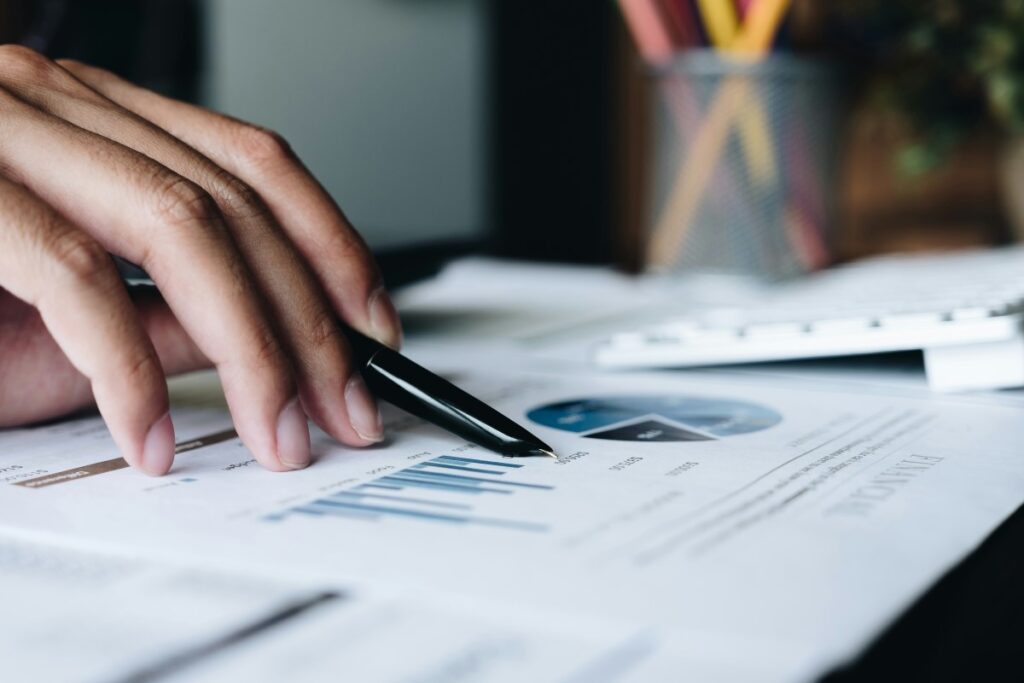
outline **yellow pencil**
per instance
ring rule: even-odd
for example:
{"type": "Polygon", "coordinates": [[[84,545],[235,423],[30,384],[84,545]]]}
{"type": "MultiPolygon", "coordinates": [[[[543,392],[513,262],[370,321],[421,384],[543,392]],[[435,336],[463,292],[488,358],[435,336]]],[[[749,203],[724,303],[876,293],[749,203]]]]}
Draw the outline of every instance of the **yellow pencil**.
{"type": "Polygon", "coordinates": [[[705,29],[713,45],[719,49],[725,49],[730,47],[736,39],[739,24],[735,7],[732,0],[698,0],[698,5],[705,29]]]}
{"type": "Polygon", "coordinates": [[[732,79],[722,84],[694,141],[688,150],[684,162],[647,247],[647,259],[649,266],[664,267],[672,263],[681,247],[708,183],[714,172],[714,165],[727,140],[732,120],[746,103],[750,92],[744,81],[732,79]]]}
{"type": "MultiPolygon", "coordinates": [[[[732,51],[749,58],[760,58],[769,50],[780,25],[792,0],[759,0],[750,7],[743,25],[732,46],[732,51]]],[[[767,121],[760,98],[755,98],[752,107],[740,119],[740,133],[754,181],[766,183],[774,179],[776,172],[775,163],[767,121]]]]}
{"type": "MultiPolygon", "coordinates": [[[[667,201],[654,227],[647,251],[647,262],[655,267],[669,265],[673,261],[689,230],[698,204],[728,139],[728,134],[737,116],[741,115],[750,97],[749,77],[735,76],[726,79],[716,93],[707,115],[678,173],[667,201]]],[[[791,0],[760,0],[748,11],[748,17],[733,44],[748,56],[761,55],[767,52],[791,0]]],[[[754,141],[753,145],[767,147],[770,157],[770,142],[764,121],[763,139],[754,141]]],[[[756,131],[752,137],[760,138],[763,131],[756,131]]]]}
{"type": "Polygon", "coordinates": [[[766,113],[761,99],[755,91],[748,105],[740,114],[738,124],[738,132],[740,136],[741,148],[751,180],[758,185],[767,185],[775,180],[777,171],[773,146],[766,113]]]}
{"type": "Polygon", "coordinates": [[[732,46],[733,51],[754,58],[759,58],[769,49],[785,14],[791,4],[791,0],[758,0],[749,10],[743,25],[732,46]]]}
{"type": "MultiPolygon", "coordinates": [[[[742,114],[738,123],[741,147],[749,174],[753,182],[759,185],[769,184],[774,178],[776,172],[767,120],[762,103],[759,99],[753,98],[742,114]]],[[[715,48],[721,51],[732,51],[739,40],[740,27],[738,14],[732,0],[699,0],[698,5],[705,28],[715,48]]]]}

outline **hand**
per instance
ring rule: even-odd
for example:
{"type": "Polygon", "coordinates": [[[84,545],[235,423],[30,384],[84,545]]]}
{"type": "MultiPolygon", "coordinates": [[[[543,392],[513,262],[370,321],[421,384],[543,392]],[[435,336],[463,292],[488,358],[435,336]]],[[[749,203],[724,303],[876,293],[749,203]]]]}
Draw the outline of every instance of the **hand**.
{"type": "Polygon", "coordinates": [[[249,124],[143,90],[107,72],[73,62],[54,62],[22,46],[0,47],[0,426],[13,426],[65,414],[95,401],[122,455],[132,465],[156,476],[171,469],[175,441],[164,375],[211,365],[217,368],[238,433],[260,463],[273,471],[305,467],[311,459],[307,415],[336,439],[357,447],[381,440],[380,414],[353,363],[336,318],[395,348],[400,342],[399,321],[367,248],[334,202],[277,135],[249,124]],[[108,252],[145,267],[163,296],[132,300],[120,280],[108,252]]]}

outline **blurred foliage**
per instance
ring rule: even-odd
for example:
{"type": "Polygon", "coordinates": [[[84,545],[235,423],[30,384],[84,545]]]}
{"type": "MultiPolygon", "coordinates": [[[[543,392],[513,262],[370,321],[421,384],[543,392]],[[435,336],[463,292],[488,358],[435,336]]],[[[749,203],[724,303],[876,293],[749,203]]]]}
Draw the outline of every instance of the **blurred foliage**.
{"type": "Polygon", "coordinates": [[[982,128],[994,128],[1009,135],[1024,133],[1024,0],[837,0],[831,7],[847,48],[854,46],[859,67],[865,67],[871,96],[903,116],[918,135],[916,142],[898,152],[898,164],[905,173],[919,174],[939,166],[965,136],[982,128]]]}

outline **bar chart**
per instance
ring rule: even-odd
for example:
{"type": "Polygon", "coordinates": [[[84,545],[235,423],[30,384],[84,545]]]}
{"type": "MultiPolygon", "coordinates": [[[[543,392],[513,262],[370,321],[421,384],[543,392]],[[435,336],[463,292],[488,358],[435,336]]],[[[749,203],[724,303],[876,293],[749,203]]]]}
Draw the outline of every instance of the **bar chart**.
{"type": "Polygon", "coordinates": [[[479,507],[487,504],[485,500],[553,490],[551,485],[507,480],[506,476],[521,468],[523,464],[446,455],[442,455],[378,477],[349,489],[339,490],[317,499],[268,515],[264,519],[270,522],[280,522],[294,516],[371,521],[401,519],[446,524],[498,527],[523,531],[542,532],[547,530],[547,525],[529,521],[499,518],[478,514],[479,507]]]}

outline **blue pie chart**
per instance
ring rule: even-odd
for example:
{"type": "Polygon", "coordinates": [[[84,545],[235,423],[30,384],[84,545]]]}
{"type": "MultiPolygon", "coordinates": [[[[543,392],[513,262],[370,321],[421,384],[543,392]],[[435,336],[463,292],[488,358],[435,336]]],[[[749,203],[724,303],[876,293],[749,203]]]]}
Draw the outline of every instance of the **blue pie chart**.
{"type": "Polygon", "coordinates": [[[763,405],[739,400],[683,395],[623,395],[579,398],[546,404],[532,409],[527,413],[528,419],[540,425],[578,434],[586,438],[639,442],[668,442],[707,441],[756,432],[772,427],[782,421],[782,414],[763,405]]]}

